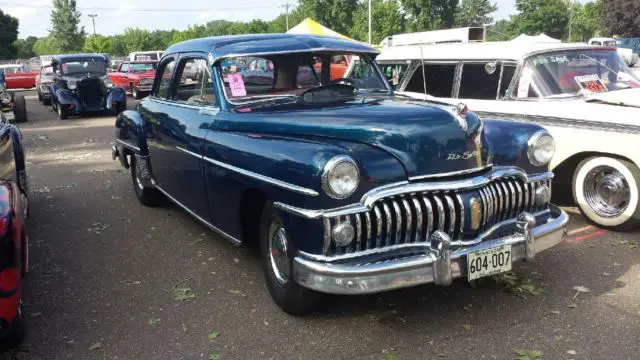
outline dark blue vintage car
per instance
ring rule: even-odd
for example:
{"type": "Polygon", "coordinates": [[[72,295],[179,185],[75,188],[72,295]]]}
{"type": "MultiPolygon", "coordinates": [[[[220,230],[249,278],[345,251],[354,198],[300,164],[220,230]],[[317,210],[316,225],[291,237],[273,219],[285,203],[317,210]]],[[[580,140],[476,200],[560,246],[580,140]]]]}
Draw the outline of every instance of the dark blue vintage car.
{"type": "Polygon", "coordinates": [[[57,113],[60,119],[65,119],[72,115],[77,115],[89,112],[109,111],[119,113],[126,109],[126,94],[123,88],[114,87],[112,82],[107,78],[107,70],[110,60],[102,54],[67,54],[54,56],[52,62],[52,66],[54,70],[54,78],[50,88],[52,106],[57,113]]]}
{"type": "Polygon", "coordinates": [[[377,292],[428,283],[450,285],[453,279],[465,276],[470,280],[510,270],[514,260],[533,260],[536,254],[561,242],[566,237],[567,214],[549,203],[552,177],[548,164],[554,152],[554,140],[538,125],[480,119],[462,105],[416,102],[395,96],[374,61],[377,51],[365,44],[327,37],[279,34],[218,37],[183,42],[168,48],[160,62],[151,96],[141,101],[135,111],[126,111],[117,116],[113,154],[131,173],[134,191],[142,205],[160,205],[165,198],[179,205],[205,225],[235,244],[259,242],[269,291],[277,304],[288,313],[301,314],[313,309],[321,293],[358,294],[377,292]],[[361,64],[356,76],[331,80],[332,57],[360,58],[361,64]],[[267,64],[261,70],[238,65],[257,61],[267,64]],[[192,79],[185,76],[184,68],[198,69],[192,79]]]}

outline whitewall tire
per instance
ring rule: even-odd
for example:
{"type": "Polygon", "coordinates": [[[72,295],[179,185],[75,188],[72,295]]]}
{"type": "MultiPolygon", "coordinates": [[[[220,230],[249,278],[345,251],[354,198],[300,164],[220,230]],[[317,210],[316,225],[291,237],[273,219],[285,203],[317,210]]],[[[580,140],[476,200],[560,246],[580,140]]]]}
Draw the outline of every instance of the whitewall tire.
{"type": "Polygon", "coordinates": [[[609,157],[590,157],[580,162],[575,170],[572,184],[573,196],[582,214],[590,221],[596,225],[618,231],[628,230],[637,227],[640,223],[640,169],[634,164],[628,161],[609,157]]]}

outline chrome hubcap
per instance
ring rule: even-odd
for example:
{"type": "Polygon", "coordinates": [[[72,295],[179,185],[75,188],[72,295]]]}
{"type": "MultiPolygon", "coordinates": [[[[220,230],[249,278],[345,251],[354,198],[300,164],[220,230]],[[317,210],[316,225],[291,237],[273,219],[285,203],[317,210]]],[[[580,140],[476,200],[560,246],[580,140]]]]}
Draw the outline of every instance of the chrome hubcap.
{"type": "Polygon", "coordinates": [[[278,226],[275,230],[270,233],[269,246],[269,256],[272,269],[277,281],[281,284],[286,284],[289,279],[289,264],[286,234],[284,228],[278,226]]]}
{"type": "Polygon", "coordinates": [[[595,168],[587,175],[584,181],[584,195],[587,203],[596,214],[603,217],[616,217],[623,213],[629,204],[630,198],[630,190],[629,185],[626,179],[622,174],[612,167],[603,165],[595,168]]]}

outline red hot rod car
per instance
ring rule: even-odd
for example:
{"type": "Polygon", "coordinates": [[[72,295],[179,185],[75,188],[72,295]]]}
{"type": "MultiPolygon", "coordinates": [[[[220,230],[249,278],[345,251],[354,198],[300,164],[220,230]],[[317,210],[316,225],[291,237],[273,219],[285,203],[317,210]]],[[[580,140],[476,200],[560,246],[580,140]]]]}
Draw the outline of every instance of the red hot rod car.
{"type": "Polygon", "coordinates": [[[35,86],[35,79],[38,74],[38,72],[31,71],[26,65],[20,64],[10,64],[6,65],[0,65],[0,72],[4,72],[5,76],[7,89],[32,88],[35,86]]]}

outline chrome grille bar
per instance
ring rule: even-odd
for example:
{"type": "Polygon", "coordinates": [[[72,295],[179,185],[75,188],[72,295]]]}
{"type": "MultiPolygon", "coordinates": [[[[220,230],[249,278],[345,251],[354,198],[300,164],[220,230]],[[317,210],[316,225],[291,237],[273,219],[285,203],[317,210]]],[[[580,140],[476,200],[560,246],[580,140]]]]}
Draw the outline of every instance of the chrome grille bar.
{"type": "Polygon", "coordinates": [[[392,205],[394,209],[396,227],[395,230],[394,244],[398,244],[402,243],[402,239],[401,238],[402,234],[403,222],[403,217],[401,212],[400,207],[397,202],[398,201],[392,200],[392,205]]]}
{"type": "Polygon", "coordinates": [[[462,237],[464,232],[465,220],[464,216],[465,214],[465,209],[464,204],[462,198],[459,194],[456,194],[456,198],[459,206],[460,211],[459,212],[460,218],[459,223],[460,221],[459,232],[459,236],[462,237]]]}
{"type": "Polygon", "coordinates": [[[361,228],[361,214],[354,214],[355,218],[356,238],[356,248],[358,251],[362,250],[361,228]]]}
{"type": "Polygon", "coordinates": [[[506,184],[510,192],[510,206],[508,214],[508,218],[514,217],[517,210],[517,206],[516,193],[515,189],[513,185],[507,178],[506,183],[506,184]]]}
{"type": "Polygon", "coordinates": [[[366,236],[366,249],[370,249],[371,248],[372,234],[371,223],[371,219],[370,212],[366,212],[365,215],[366,236]]]}
{"type": "Polygon", "coordinates": [[[449,226],[448,233],[451,238],[455,238],[456,213],[456,211],[453,200],[452,199],[449,195],[443,195],[447,204],[447,208],[449,216],[448,215],[449,221],[449,226]]]}
{"type": "Polygon", "coordinates": [[[382,246],[382,238],[383,234],[382,231],[382,217],[381,212],[379,206],[376,205],[374,208],[375,217],[376,221],[376,243],[375,247],[378,248],[382,246]]]}
{"type": "Polygon", "coordinates": [[[422,199],[425,206],[427,217],[427,227],[425,233],[424,242],[429,241],[429,238],[433,230],[434,224],[433,208],[432,207],[431,202],[427,197],[423,197],[422,199]]]}
{"type": "Polygon", "coordinates": [[[385,226],[386,232],[386,237],[385,244],[386,246],[391,245],[392,229],[391,211],[387,203],[383,201],[383,208],[385,216],[386,228],[385,226]]]}
{"type": "Polygon", "coordinates": [[[423,227],[423,222],[422,211],[420,203],[418,199],[414,196],[412,196],[411,199],[416,212],[416,229],[415,236],[413,242],[419,242],[421,238],[423,227]]]}
{"type": "Polygon", "coordinates": [[[413,221],[412,216],[412,212],[409,204],[406,199],[407,198],[402,198],[402,202],[406,215],[406,226],[405,230],[404,243],[408,243],[411,242],[412,238],[411,234],[412,230],[413,221]]]}
{"type": "Polygon", "coordinates": [[[441,231],[444,231],[444,219],[445,221],[444,207],[442,202],[437,196],[433,196],[433,199],[436,204],[437,213],[438,221],[438,225],[437,229],[441,231]]]}

